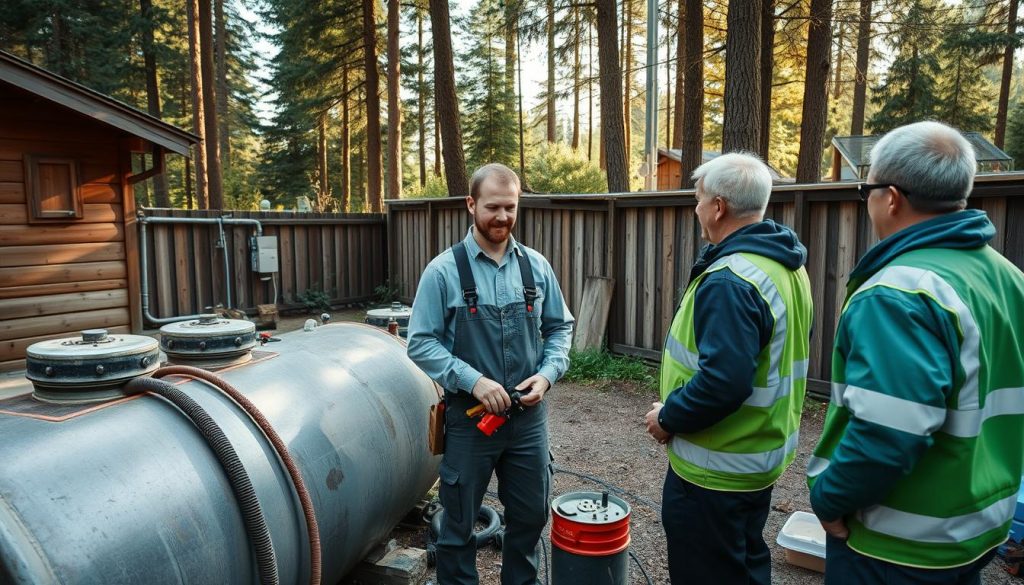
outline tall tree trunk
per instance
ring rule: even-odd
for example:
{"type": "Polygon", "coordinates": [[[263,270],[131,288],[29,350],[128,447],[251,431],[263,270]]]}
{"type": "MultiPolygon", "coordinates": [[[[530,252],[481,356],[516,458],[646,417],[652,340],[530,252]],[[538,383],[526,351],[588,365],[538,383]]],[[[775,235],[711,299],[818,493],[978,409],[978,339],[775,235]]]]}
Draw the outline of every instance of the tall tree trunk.
{"type": "Polygon", "coordinates": [[[521,59],[522,55],[521,44],[521,35],[516,34],[516,39],[517,47],[516,62],[518,89],[517,95],[518,123],[519,168],[519,173],[521,182],[525,183],[526,179],[525,170],[525,132],[522,83],[522,68],[521,59]]]}
{"type": "Polygon", "coordinates": [[[547,18],[547,112],[546,116],[547,130],[547,142],[552,143],[556,141],[556,119],[555,56],[556,51],[555,42],[555,17],[554,0],[546,0],[547,18]]]}
{"type": "MultiPolygon", "coordinates": [[[[191,159],[192,150],[190,146],[190,156],[184,157],[185,161],[184,170],[184,178],[183,182],[185,191],[185,209],[193,209],[193,197],[192,178],[191,159]]],[[[189,108],[189,92],[186,86],[186,82],[187,76],[180,76],[180,97],[181,111],[184,112],[189,108]]],[[[191,23],[189,23],[189,29],[191,29],[191,23]]]]}
{"type": "Polygon", "coordinates": [[[702,0],[684,0],[685,6],[683,17],[685,22],[680,29],[686,32],[682,65],[685,69],[683,91],[681,146],[681,188],[693,188],[692,172],[702,164],[703,148],[703,112],[704,90],[703,63],[703,31],[704,25],[702,0]]]}
{"type": "Polygon", "coordinates": [[[442,142],[440,134],[440,108],[437,102],[437,97],[435,92],[434,101],[434,145],[434,161],[433,170],[434,176],[440,178],[442,175],[442,161],[441,146],[442,142]]]}
{"type": "MultiPolygon", "coordinates": [[[[666,136],[665,139],[666,149],[672,148],[672,112],[673,108],[672,93],[672,86],[673,82],[672,71],[672,32],[670,27],[666,27],[666,39],[665,43],[666,51],[665,55],[666,59],[665,63],[666,73],[665,85],[666,91],[666,116],[664,128],[666,136]]],[[[671,17],[672,0],[666,0],[666,16],[671,17]]]]}
{"type": "Polygon", "coordinates": [[[506,90],[510,95],[515,93],[516,73],[516,66],[518,62],[518,55],[517,50],[519,17],[521,8],[519,0],[506,0],[504,4],[505,10],[504,46],[505,52],[505,77],[507,84],[506,90]]]}
{"type": "Polygon", "coordinates": [[[388,87],[388,130],[387,185],[386,193],[389,198],[396,199],[401,197],[403,172],[402,157],[402,137],[401,130],[402,118],[400,88],[400,66],[401,58],[399,46],[400,34],[400,25],[399,0],[388,0],[387,31],[388,37],[387,41],[388,59],[387,67],[388,87]]]}
{"type": "Polygon", "coordinates": [[[807,58],[800,141],[796,178],[799,183],[820,182],[823,141],[827,116],[827,103],[828,97],[827,86],[829,74],[831,20],[832,0],[812,0],[810,10],[810,27],[808,35],[807,58]]]}
{"type": "Polygon", "coordinates": [[[572,129],[571,146],[574,151],[579,148],[580,134],[580,91],[581,71],[580,48],[581,31],[580,26],[581,21],[579,13],[580,8],[573,6],[573,38],[569,40],[573,46],[574,61],[573,68],[573,108],[572,129]]]}
{"type": "Polygon", "coordinates": [[[426,153],[425,138],[426,134],[425,123],[425,97],[426,89],[424,85],[424,56],[425,52],[423,42],[423,12],[418,5],[416,9],[417,19],[417,31],[418,39],[417,43],[418,62],[417,85],[417,120],[419,144],[418,152],[419,172],[419,180],[421,188],[426,185],[426,153]]]}
{"type": "Polygon", "coordinates": [[[674,118],[672,126],[672,139],[670,148],[681,149],[683,138],[683,123],[684,77],[686,69],[686,56],[685,43],[690,34],[685,25],[686,11],[685,0],[679,0],[676,36],[676,61],[674,118]]]}
{"type": "Polygon", "coordinates": [[[430,0],[430,6],[435,64],[435,96],[443,144],[443,156],[449,196],[454,197],[463,197],[468,195],[469,187],[463,148],[457,96],[455,88],[453,56],[450,28],[450,17],[448,0],[430,0]]]}
{"type": "Polygon", "coordinates": [[[775,23],[774,15],[776,0],[762,0],[761,23],[760,71],[761,75],[759,92],[760,98],[760,120],[758,153],[767,163],[769,155],[770,139],[771,103],[773,83],[774,57],[775,23]]]}
{"type": "MultiPolygon", "coordinates": [[[[152,11],[152,0],[140,0],[140,5],[142,20],[142,48],[144,59],[146,79],[147,101],[147,110],[150,115],[156,118],[161,119],[161,109],[153,33],[155,27],[152,11]]],[[[165,173],[160,173],[154,177],[153,183],[156,207],[167,208],[171,207],[168,191],[167,177],[165,173]]]]}
{"type": "Polygon", "coordinates": [[[222,172],[220,157],[220,151],[215,89],[216,77],[213,60],[213,44],[212,17],[210,0],[199,0],[198,18],[200,30],[200,55],[203,97],[205,108],[205,126],[207,143],[206,154],[206,166],[209,183],[209,209],[224,209],[222,172]]]}
{"type": "Polygon", "coordinates": [[[206,134],[205,109],[202,74],[199,22],[198,14],[200,5],[198,0],[186,0],[188,30],[192,97],[193,132],[199,139],[196,149],[195,161],[197,205],[197,209],[209,209],[209,178],[206,170],[207,158],[206,152],[208,144],[206,134]]]}
{"type": "Polygon", "coordinates": [[[632,0],[623,0],[623,14],[625,31],[623,42],[625,56],[622,72],[623,77],[624,123],[624,144],[627,168],[629,167],[632,149],[631,140],[632,91],[633,79],[633,7],[632,0]]]}
{"type": "Polygon", "coordinates": [[[217,77],[216,92],[219,135],[220,157],[223,168],[229,172],[231,165],[229,98],[228,79],[227,40],[229,34],[223,6],[224,0],[214,0],[214,12],[216,36],[216,65],[217,77]]]}
{"type": "Polygon", "coordinates": [[[835,66],[833,69],[832,94],[834,100],[838,100],[841,96],[842,90],[841,76],[843,64],[844,42],[844,26],[841,22],[836,24],[836,32],[838,39],[835,66]]]}
{"type": "MultiPolygon", "coordinates": [[[[1012,74],[1013,63],[1014,43],[1008,43],[1004,53],[996,122],[994,141],[996,146],[1001,149],[1004,147],[1009,93],[1012,74]]],[[[1018,7],[1018,0],[1010,0],[1008,14],[1008,25],[1007,29],[1008,37],[1012,38],[1016,32],[1016,23],[1018,7]]]]}
{"type": "Polygon", "coordinates": [[[588,95],[588,138],[587,155],[588,161],[593,161],[593,143],[594,129],[593,122],[594,118],[593,97],[593,85],[594,81],[593,68],[593,29],[592,24],[588,21],[587,25],[588,37],[588,75],[587,79],[588,95]]]}
{"type": "Polygon", "coordinates": [[[597,15],[600,86],[601,119],[602,123],[601,143],[605,146],[607,162],[607,177],[609,192],[629,192],[629,179],[625,146],[622,106],[622,97],[623,93],[621,71],[619,64],[615,0],[596,0],[597,15]]]}
{"type": "Polygon", "coordinates": [[[724,118],[722,153],[743,150],[756,152],[760,145],[760,79],[759,62],[760,44],[761,0],[729,0],[727,19],[727,40],[725,64],[724,118]]]}
{"type": "Polygon", "coordinates": [[[325,112],[320,115],[318,122],[318,139],[317,144],[318,166],[318,191],[317,195],[318,211],[327,211],[324,207],[329,189],[328,172],[327,145],[327,119],[328,113],[325,112]]]}
{"type": "Polygon", "coordinates": [[[860,0],[857,45],[856,71],[850,135],[858,136],[864,134],[864,126],[867,79],[869,63],[870,39],[870,22],[872,14],[872,0],[860,0]]]}
{"type": "Polygon", "coordinates": [[[349,84],[349,69],[345,66],[342,77],[342,116],[341,141],[341,212],[351,212],[351,193],[352,189],[351,172],[352,163],[351,140],[350,107],[351,100],[349,84]]]}
{"type": "Polygon", "coordinates": [[[366,204],[371,213],[382,213],[381,188],[381,138],[380,115],[379,77],[376,48],[376,0],[363,0],[362,6],[365,83],[366,127],[366,189],[366,204]]]}

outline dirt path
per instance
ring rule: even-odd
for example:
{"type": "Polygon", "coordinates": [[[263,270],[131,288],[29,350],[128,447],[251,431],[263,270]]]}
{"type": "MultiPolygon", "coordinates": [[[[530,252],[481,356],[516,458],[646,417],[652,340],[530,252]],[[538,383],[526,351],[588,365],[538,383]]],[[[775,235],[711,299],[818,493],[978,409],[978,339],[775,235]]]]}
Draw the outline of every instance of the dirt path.
{"type": "MultiPolygon", "coordinates": [[[[638,557],[655,584],[668,584],[667,561],[660,518],[661,486],[667,466],[665,450],[644,433],[643,416],[656,396],[625,385],[608,383],[600,385],[559,384],[546,398],[550,403],[550,438],[556,466],[567,470],[600,478],[628,492],[624,497],[632,507],[630,550],[638,557]]],[[[801,426],[800,446],[796,461],[778,481],[773,493],[773,505],[764,534],[772,550],[773,583],[792,585],[816,585],[824,582],[820,574],[784,563],[783,550],[775,544],[776,537],[791,510],[810,510],[804,472],[807,458],[821,431],[825,410],[824,404],[808,401],[801,426]]],[[[492,546],[478,553],[478,567],[482,585],[499,584],[500,555],[492,546]]],[[[562,472],[555,474],[553,495],[580,490],[599,491],[601,486],[592,481],[562,472]]],[[[995,560],[984,572],[984,583],[990,585],[1020,583],[1004,571],[1001,561],[995,560]]],[[[401,535],[400,540],[412,546],[425,546],[425,529],[401,535]]],[[[630,563],[630,583],[642,585],[646,582],[634,563],[630,563]]],[[[494,498],[487,498],[486,503],[500,509],[500,505],[494,498]]],[[[427,577],[436,583],[436,575],[432,569],[427,577]]]]}

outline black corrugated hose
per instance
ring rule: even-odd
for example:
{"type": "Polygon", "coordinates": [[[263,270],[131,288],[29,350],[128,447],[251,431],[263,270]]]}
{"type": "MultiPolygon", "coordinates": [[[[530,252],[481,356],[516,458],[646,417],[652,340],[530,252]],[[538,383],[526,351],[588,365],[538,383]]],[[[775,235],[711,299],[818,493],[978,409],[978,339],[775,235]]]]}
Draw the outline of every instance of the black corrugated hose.
{"type": "Polygon", "coordinates": [[[279,585],[279,579],[276,558],[268,526],[252,484],[239,458],[224,433],[204,409],[186,394],[167,382],[147,377],[133,379],[124,387],[128,394],[148,392],[158,395],[175,405],[193,422],[216,455],[226,473],[241,510],[247,534],[254,547],[260,583],[264,585],[279,585]]]}

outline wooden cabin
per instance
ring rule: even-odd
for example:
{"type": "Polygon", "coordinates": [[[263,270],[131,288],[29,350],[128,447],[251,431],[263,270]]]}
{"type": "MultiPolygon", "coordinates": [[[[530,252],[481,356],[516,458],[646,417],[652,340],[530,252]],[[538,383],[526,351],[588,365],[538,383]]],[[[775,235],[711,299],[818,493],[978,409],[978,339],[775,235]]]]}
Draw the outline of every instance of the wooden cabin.
{"type": "MultiPolygon", "coordinates": [[[[680,189],[681,181],[681,149],[664,149],[660,148],[658,152],[657,165],[657,191],[671,191],[680,189]]],[[[778,170],[769,164],[769,170],[772,176],[773,183],[777,184],[784,183],[792,183],[793,179],[782,177],[778,170]]],[[[720,155],[718,151],[702,150],[702,164],[706,163],[720,155]]]]}
{"type": "Polygon", "coordinates": [[[104,328],[112,332],[142,331],[133,184],[163,172],[163,154],[168,151],[186,156],[198,137],[0,50],[0,371],[23,368],[27,347],[38,341],[72,335],[83,329],[104,328]],[[132,153],[153,152],[154,167],[133,175],[132,153]]]}

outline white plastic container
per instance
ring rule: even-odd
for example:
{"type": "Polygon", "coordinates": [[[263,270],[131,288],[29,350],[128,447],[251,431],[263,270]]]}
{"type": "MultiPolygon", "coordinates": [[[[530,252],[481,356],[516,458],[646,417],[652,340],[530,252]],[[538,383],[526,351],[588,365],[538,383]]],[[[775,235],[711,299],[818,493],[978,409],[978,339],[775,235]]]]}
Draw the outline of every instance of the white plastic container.
{"type": "Polygon", "coordinates": [[[826,546],[825,541],[825,532],[816,516],[810,512],[797,511],[790,516],[783,527],[777,538],[777,543],[785,549],[785,558],[787,563],[823,573],[825,569],[826,546]]]}

